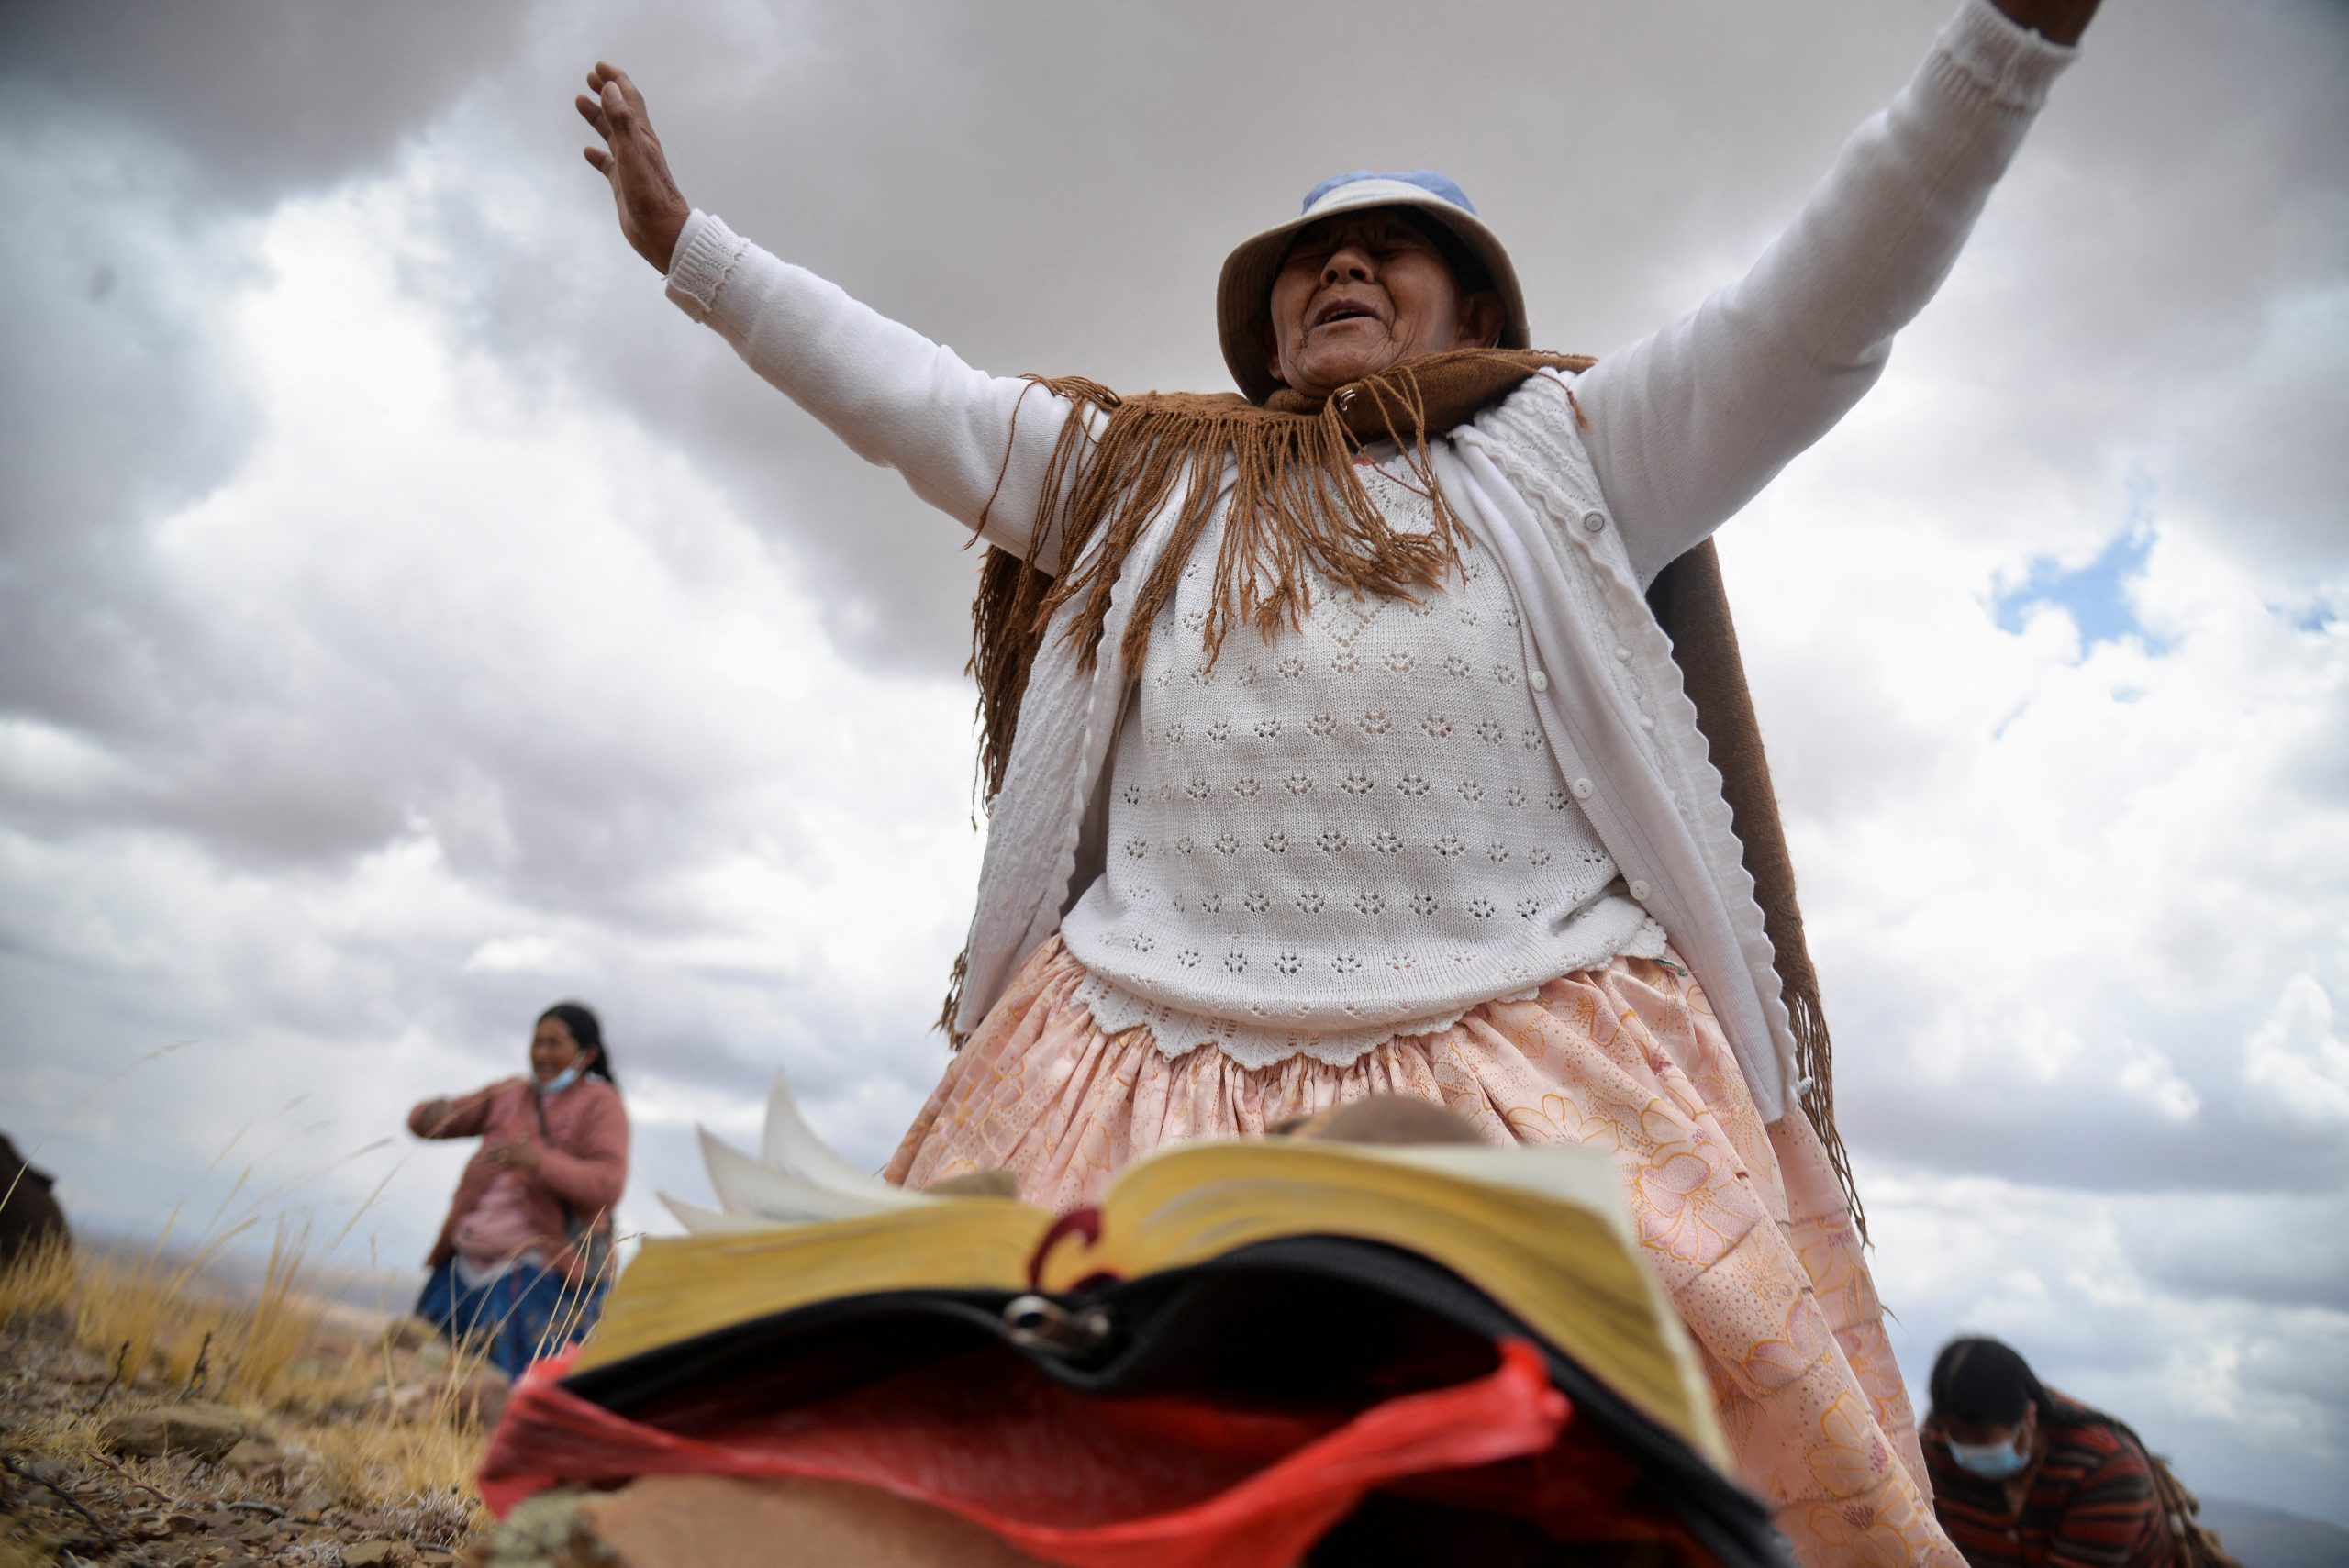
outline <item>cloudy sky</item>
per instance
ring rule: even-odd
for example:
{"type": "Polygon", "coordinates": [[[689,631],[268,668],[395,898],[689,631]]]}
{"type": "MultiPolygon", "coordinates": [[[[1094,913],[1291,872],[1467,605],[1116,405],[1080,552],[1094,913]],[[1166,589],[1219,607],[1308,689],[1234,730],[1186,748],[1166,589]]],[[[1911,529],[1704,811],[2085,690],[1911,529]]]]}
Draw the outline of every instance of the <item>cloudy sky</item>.
{"type": "MultiPolygon", "coordinates": [[[[603,1011],[639,1138],[625,1222],[663,1229],[655,1188],[699,1195],[692,1124],[749,1138],[768,1074],[786,1066],[835,1142],[877,1165],[942,1066],[931,1018],[975,877],[965,609],[975,563],[948,526],[752,378],[618,239],[569,99],[599,56],[638,77],[689,199],[994,370],[1083,372],[1124,388],[1221,385],[1208,295],[1222,251],[1339,169],[1431,165],[1454,172],[1513,247],[1544,345],[1604,352],[1688,306],[1753,257],[1856,125],[1904,81],[1945,14],[1933,3],[1459,4],[1431,33],[1425,6],[1045,0],[381,6],[245,0],[166,6],[12,0],[0,22],[0,994],[7,1125],[94,1229],[305,1219],[342,1262],[408,1266],[427,1245],[464,1151],[405,1140],[405,1106],[517,1071],[536,1011],[574,995],[603,1011]]],[[[2349,1518],[2349,8],[2336,0],[2116,0],[1948,284],[1864,406],[1722,538],[1837,1035],[1839,1095],[1912,1377],[1961,1325],[2009,1336],[2059,1385],[2121,1411],[2202,1489],[2349,1518]]]]}

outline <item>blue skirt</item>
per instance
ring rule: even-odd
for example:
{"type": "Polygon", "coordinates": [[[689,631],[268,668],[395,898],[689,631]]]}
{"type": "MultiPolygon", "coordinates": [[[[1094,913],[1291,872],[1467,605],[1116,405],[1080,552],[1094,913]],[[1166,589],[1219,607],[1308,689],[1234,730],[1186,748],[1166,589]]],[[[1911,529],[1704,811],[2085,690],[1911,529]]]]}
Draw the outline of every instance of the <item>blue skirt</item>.
{"type": "Polygon", "coordinates": [[[510,1379],[517,1378],[532,1362],[577,1342],[594,1324],[608,1287],[608,1277],[600,1277],[585,1286],[571,1286],[559,1273],[523,1263],[475,1286],[462,1283],[454,1258],[435,1267],[417,1299],[416,1314],[439,1327],[453,1341],[474,1344],[510,1379]]]}

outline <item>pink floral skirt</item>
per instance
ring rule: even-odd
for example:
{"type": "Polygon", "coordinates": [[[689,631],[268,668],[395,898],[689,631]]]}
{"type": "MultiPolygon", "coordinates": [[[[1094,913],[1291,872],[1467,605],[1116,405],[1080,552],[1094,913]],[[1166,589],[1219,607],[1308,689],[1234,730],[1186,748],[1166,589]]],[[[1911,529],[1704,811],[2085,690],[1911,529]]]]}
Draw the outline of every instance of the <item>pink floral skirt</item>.
{"type": "Polygon", "coordinates": [[[1085,973],[1055,937],[1036,950],[946,1073],[884,1173],[915,1188],[982,1169],[1014,1172],[1025,1200],[1058,1210],[1093,1202],[1119,1166],[1160,1146],[1191,1139],[1251,1135],[1348,1100],[1385,1091],[1436,1100],[1466,1118],[1494,1142],[1589,1144],[1614,1155],[1647,1257],[1698,1344],[1742,1479],[1766,1499],[1805,1564],[1964,1564],[1935,1522],[1914,1421],[1847,1206],[1819,1139],[1799,1113],[1765,1126],[1700,989],[1678,965],[1629,958],[1551,982],[1531,1001],[1486,1003],[1438,1033],[1393,1039],[1341,1068],[1300,1056],[1252,1070],[1206,1046],[1169,1060],[1143,1029],[1105,1036],[1074,994],[1085,973]]]}

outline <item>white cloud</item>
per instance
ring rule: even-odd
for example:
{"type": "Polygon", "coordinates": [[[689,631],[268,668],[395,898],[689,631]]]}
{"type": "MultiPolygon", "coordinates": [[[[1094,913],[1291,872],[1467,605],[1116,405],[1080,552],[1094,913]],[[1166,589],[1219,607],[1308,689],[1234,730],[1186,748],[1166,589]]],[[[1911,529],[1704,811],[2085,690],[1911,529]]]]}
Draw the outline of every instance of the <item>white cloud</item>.
{"type": "MultiPolygon", "coordinates": [[[[17,802],[77,805],[82,826],[0,835],[19,1025],[11,1049],[50,1065],[28,1075],[26,1114],[69,1118],[50,1157],[86,1218],[132,1226],[259,1106],[249,1085],[306,1100],[311,1133],[261,1159],[259,1187],[295,1183],[326,1209],[359,1203],[388,1156],[340,1171],[319,1151],[371,1142],[407,1102],[515,1070],[534,1008],[571,992],[602,1005],[640,1116],[639,1167],[691,1184],[690,1118],[730,1129],[786,1060],[852,1151],[877,1164],[942,1056],[927,1026],[965,913],[979,844],[968,823],[970,696],[958,684],[868,673],[833,649],[780,539],[761,538],[677,454],[602,405],[519,386],[396,284],[417,190],[399,178],[284,205],[258,234],[260,265],[202,306],[259,414],[257,438],[225,481],[142,530],[156,576],[209,634],[207,679],[156,733],[106,733],[17,717],[0,730],[0,775],[17,802]],[[188,1065],[132,1071],[121,1106],[70,1107],[86,1075],[63,1062],[117,1060],[167,1032],[193,1035],[188,1065]],[[99,1155],[160,1106],[174,1108],[168,1136],[127,1163],[99,1155]]],[[[373,1216],[413,1247],[454,1176],[449,1150],[412,1150],[373,1216]]],[[[626,1218],[657,1224],[647,1183],[626,1218]]]]}
{"type": "Polygon", "coordinates": [[[2288,979],[2275,1008],[2247,1040],[2244,1076],[2253,1086],[2268,1094],[2290,1117],[2339,1126],[2349,1123],[2349,1047],[2338,1030],[2334,1005],[2323,987],[2312,977],[2300,973],[2288,979]]]}

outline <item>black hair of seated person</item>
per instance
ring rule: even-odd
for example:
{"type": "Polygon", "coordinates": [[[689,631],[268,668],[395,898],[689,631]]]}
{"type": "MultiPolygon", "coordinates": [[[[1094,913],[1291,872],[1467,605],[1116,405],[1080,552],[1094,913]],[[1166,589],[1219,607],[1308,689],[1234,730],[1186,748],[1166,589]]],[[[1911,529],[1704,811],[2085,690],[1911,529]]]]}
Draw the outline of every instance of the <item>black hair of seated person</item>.
{"type": "Polygon", "coordinates": [[[586,1073],[600,1077],[617,1088],[617,1078],[612,1067],[609,1050],[604,1041],[598,1017],[584,1005],[564,1000],[549,1006],[540,1016],[540,1022],[551,1017],[562,1022],[578,1046],[584,1051],[593,1051],[593,1061],[584,1069],[586,1073]]]}
{"type": "Polygon", "coordinates": [[[1928,1383],[1932,1418],[2009,1428],[2021,1422],[2028,1406],[2048,1407],[2048,1394],[2020,1353],[2002,1341],[1987,1337],[1968,1336],[1953,1340],[1938,1353],[1928,1383]]]}

